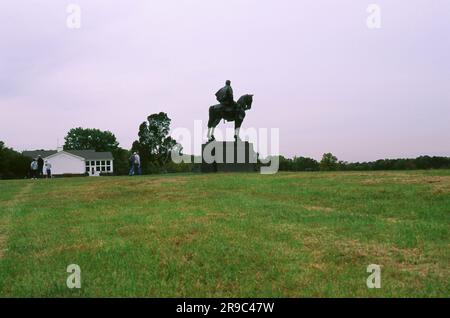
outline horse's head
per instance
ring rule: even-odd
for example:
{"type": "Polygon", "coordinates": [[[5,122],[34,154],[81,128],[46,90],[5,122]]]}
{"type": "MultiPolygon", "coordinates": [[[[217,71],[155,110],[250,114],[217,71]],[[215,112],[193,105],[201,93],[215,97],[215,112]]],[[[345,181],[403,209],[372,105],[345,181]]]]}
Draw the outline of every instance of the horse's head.
{"type": "Polygon", "coordinates": [[[251,107],[253,102],[253,95],[251,94],[246,94],[248,95],[243,95],[237,102],[244,110],[248,110],[252,108],[251,107]]]}

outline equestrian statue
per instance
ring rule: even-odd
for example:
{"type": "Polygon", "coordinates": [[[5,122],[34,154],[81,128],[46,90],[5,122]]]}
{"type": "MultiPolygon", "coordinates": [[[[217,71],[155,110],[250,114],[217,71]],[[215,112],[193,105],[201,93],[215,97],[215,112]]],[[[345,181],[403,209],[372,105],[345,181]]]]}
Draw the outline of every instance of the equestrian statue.
{"type": "Polygon", "coordinates": [[[239,131],[246,114],[244,113],[251,108],[253,100],[253,95],[244,95],[239,98],[237,102],[234,101],[233,92],[231,85],[231,81],[227,80],[225,86],[216,93],[216,98],[220,104],[209,107],[208,133],[207,138],[211,141],[215,140],[214,135],[214,129],[220,122],[223,119],[227,121],[234,121],[235,125],[235,133],[234,137],[236,141],[240,140],[239,135],[239,131]]]}

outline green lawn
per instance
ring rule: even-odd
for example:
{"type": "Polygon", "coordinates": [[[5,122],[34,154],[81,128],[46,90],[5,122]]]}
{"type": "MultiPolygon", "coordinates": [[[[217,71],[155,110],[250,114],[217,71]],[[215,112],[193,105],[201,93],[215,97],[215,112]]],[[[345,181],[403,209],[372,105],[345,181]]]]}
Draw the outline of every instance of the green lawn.
{"type": "Polygon", "coordinates": [[[82,296],[169,297],[407,297],[450,297],[450,170],[435,171],[395,172],[282,173],[270,176],[257,174],[197,174],[131,177],[70,178],[65,179],[0,181],[0,296],[78,297],[82,296]],[[67,289],[67,266],[74,263],[81,267],[82,289],[67,289]],[[367,289],[368,264],[381,264],[381,289],[367,289]]]}

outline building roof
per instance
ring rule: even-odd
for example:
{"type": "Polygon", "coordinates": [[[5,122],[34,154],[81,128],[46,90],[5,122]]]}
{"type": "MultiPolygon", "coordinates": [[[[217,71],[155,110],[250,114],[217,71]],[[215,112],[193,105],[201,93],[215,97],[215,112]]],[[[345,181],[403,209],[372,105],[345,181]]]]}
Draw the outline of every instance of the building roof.
{"type": "Polygon", "coordinates": [[[22,154],[27,157],[32,158],[36,158],[40,155],[43,158],[47,157],[56,153],[58,152],[55,150],[34,150],[32,151],[23,151],[22,154]]]}
{"type": "Polygon", "coordinates": [[[112,153],[110,152],[97,152],[94,150],[67,150],[66,152],[70,153],[88,160],[93,159],[108,159],[112,160],[113,158],[112,153]]]}
{"type": "MultiPolygon", "coordinates": [[[[97,152],[94,150],[65,150],[63,151],[83,158],[86,160],[93,160],[100,159],[113,160],[113,157],[111,152],[97,152]]],[[[40,155],[43,159],[52,155],[56,154],[58,152],[55,150],[36,150],[32,151],[24,151],[22,154],[27,157],[32,158],[36,158],[40,155]]]]}

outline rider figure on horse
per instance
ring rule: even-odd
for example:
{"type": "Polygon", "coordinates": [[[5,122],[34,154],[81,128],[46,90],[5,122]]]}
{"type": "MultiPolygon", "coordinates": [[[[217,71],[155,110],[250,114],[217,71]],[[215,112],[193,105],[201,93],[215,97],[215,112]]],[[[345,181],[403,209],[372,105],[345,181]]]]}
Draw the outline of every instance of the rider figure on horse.
{"type": "Polygon", "coordinates": [[[226,84],[226,85],[222,88],[215,94],[218,101],[227,108],[231,108],[229,109],[233,111],[236,106],[236,102],[234,101],[233,90],[231,86],[231,81],[227,79],[226,84]]]}

